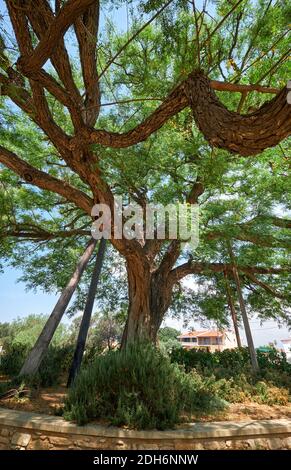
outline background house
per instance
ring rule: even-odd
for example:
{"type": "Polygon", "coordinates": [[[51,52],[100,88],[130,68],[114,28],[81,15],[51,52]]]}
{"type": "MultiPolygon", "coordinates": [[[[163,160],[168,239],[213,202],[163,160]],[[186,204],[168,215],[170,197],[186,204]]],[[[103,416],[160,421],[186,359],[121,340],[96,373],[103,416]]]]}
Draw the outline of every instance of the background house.
{"type": "Polygon", "coordinates": [[[281,341],[283,345],[284,351],[286,355],[288,362],[291,362],[291,338],[287,338],[282,340],[281,341]]]}
{"type": "Polygon", "coordinates": [[[225,349],[229,349],[236,348],[237,344],[234,332],[227,330],[217,331],[219,330],[206,330],[202,331],[192,331],[178,336],[177,339],[181,343],[182,347],[186,349],[199,348],[207,350],[211,352],[217,351],[221,351],[225,349]]]}

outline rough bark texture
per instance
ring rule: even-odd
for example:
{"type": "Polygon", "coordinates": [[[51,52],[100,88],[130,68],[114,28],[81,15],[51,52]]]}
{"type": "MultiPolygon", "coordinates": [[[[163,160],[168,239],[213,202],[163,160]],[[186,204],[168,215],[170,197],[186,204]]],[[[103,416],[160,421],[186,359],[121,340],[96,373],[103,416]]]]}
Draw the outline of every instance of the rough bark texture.
{"type": "Polygon", "coordinates": [[[75,271],[66,287],[64,289],[58,301],[44,327],[36,343],[31,351],[22,368],[19,375],[21,376],[28,375],[32,375],[36,373],[47,350],[55,332],[78,284],[85,269],[94,250],[97,240],[91,239],[79,261],[75,271]]]}
{"type": "Polygon", "coordinates": [[[276,145],[290,134],[291,130],[291,107],[287,102],[287,89],[286,87],[276,96],[270,101],[266,103],[255,112],[248,115],[242,115],[228,110],[219,100],[213,91],[209,79],[201,72],[194,72],[190,76],[185,87],[185,92],[188,97],[195,121],[202,133],[211,145],[245,156],[255,155],[262,152],[265,149],[276,145]]]}
{"type": "Polygon", "coordinates": [[[86,93],[85,101],[84,105],[85,109],[83,115],[84,121],[88,126],[92,127],[95,125],[100,109],[100,95],[98,74],[96,65],[97,59],[96,54],[99,18],[99,1],[95,1],[81,17],[76,19],[75,26],[75,30],[79,46],[81,64],[86,93]]]}
{"type": "Polygon", "coordinates": [[[135,264],[128,263],[127,267],[128,277],[128,286],[129,304],[127,321],[122,340],[122,349],[133,342],[140,341],[147,341],[156,342],[158,331],[164,316],[170,304],[173,286],[168,282],[168,278],[163,276],[160,271],[152,272],[146,264],[142,268],[135,264]]]}
{"type": "MultiPolygon", "coordinates": [[[[209,80],[202,71],[193,71],[188,78],[174,89],[154,112],[140,124],[126,133],[120,134],[104,130],[94,129],[84,131],[83,136],[84,142],[98,143],[102,145],[117,148],[128,147],[145,140],[154,132],[161,128],[165,122],[189,105],[192,109],[195,122],[204,136],[214,147],[223,148],[233,153],[237,153],[243,156],[257,155],[267,148],[278,144],[291,133],[291,108],[286,99],[288,91],[285,86],[273,99],[267,102],[255,112],[248,115],[242,115],[236,112],[229,111],[219,100],[213,90],[240,91],[240,87],[209,80]]],[[[248,89],[254,89],[251,84],[248,89]]],[[[263,86],[261,92],[265,92],[263,86]]],[[[71,144],[74,146],[74,139],[71,144]]]]}
{"type": "Polygon", "coordinates": [[[60,10],[55,19],[50,25],[45,35],[36,47],[31,55],[22,57],[18,61],[18,65],[23,73],[28,75],[33,73],[33,71],[38,70],[49,59],[53,52],[55,45],[55,43],[62,39],[65,33],[69,27],[75,20],[79,16],[94,3],[96,3],[96,0],[68,0],[60,10]]]}
{"type": "Polygon", "coordinates": [[[93,200],[81,191],[73,187],[68,183],[60,180],[37,169],[25,162],[12,152],[0,146],[0,162],[4,164],[11,169],[28,183],[36,185],[40,188],[54,192],[61,195],[67,200],[75,204],[89,214],[91,213],[91,209],[93,204],[93,200]]]}

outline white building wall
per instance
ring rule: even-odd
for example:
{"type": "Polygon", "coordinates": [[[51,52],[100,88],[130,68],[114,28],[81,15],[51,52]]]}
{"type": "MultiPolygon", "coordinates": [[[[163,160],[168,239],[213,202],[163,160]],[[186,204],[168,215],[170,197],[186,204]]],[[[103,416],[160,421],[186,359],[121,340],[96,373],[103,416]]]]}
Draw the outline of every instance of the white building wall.
{"type": "Polygon", "coordinates": [[[286,355],[287,360],[291,363],[291,338],[290,341],[286,341],[286,339],[283,343],[282,341],[284,351],[286,355]]]}
{"type": "Polygon", "coordinates": [[[232,331],[228,330],[224,332],[225,336],[224,340],[223,349],[232,349],[238,347],[237,344],[235,333],[232,331]]]}

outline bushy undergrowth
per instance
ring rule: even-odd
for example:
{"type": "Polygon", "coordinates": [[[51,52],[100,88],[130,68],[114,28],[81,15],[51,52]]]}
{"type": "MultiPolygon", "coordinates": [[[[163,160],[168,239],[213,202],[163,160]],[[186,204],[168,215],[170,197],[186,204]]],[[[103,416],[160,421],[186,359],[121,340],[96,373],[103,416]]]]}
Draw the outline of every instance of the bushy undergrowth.
{"type": "MultiPolygon", "coordinates": [[[[125,351],[110,351],[104,354],[87,351],[82,369],[67,397],[63,411],[65,418],[82,424],[95,419],[104,419],[114,425],[125,425],[132,428],[143,429],[165,429],[194,416],[214,413],[222,410],[230,403],[242,403],[250,401],[268,405],[287,405],[290,400],[291,380],[291,366],[286,360],[285,355],[274,350],[264,353],[258,352],[260,371],[257,375],[252,372],[248,350],[243,348],[213,353],[202,351],[177,349],[172,351],[170,357],[166,354],[150,345],[131,346],[125,351]]],[[[12,378],[11,382],[0,385],[0,395],[8,389],[25,387],[32,388],[46,387],[57,384],[68,372],[73,354],[73,345],[51,346],[43,361],[38,373],[32,377],[18,378],[17,375],[29,351],[25,345],[13,345],[5,347],[5,351],[0,360],[0,373],[12,378]]]]}
{"type": "MultiPolygon", "coordinates": [[[[68,372],[73,356],[73,346],[69,345],[67,346],[51,346],[45,356],[37,374],[28,378],[28,376],[24,379],[27,385],[34,387],[46,387],[56,385],[64,374],[68,372]]],[[[13,379],[19,372],[30,350],[29,345],[17,344],[7,345],[5,347],[4,353],[0,357],[0,374],[6,375],[12,379],[13,383],[17,384],[17,380],[13,379]]]]}
{"type": "Polygon", "coordinates": [[[218,396],[232,403],[238,403],[250,400],[263,404],[272,405],[287,405],[290,400],[291,386],[291,365],[287,362],[285,354],[277,351],[275,349],[268,352],[263,352],[257,351],[257,354],[260,370],[257,375],[252,372],[249,353],[247,348],[240,348],[211,353],[199,350],[185,350],[180,348],[172,351],[171,356],[171,360],[175,363],[185,366],[186,371],[190,372],[194,370],[199,374],[203,376],[208,385],[209,389],[218,396]]]}
{"type": "MultiPolygon", "coordinates": [[[[248,348],[243,348],[228,349],[221,351],[217,351],[212,353],[207,351],[192,349],[187,350],[182,348],[177,348],[172,351],[171,356],[171,360],[185,366],[186,370],[190,370],[194,368],[198,369],[204,372],[210,371],[214,371],[231,376],[246,370],[251,371],[251,363],[248,348]]],[[[268,352],[257,351],[257,355],[258,361],[261,371],[272,370],[280,371],[282,373],[287,373],[291,375],[291,364],[287,362],[285,354],[274,349],[272,349],[268,352]]]]}
{"type": "Polygon", "coordinates": [[[29,347],[27,345],[19,344],[6,344],[5,346],[4,353],[1,354],[0,359],[0,373],[8,376],[12,377],[18,374],[20,370],[29,351],[29,347]]]}
{"type": "Polygon", "coordinates": [[[194,372],[188,374],[177,364],[171,363],[170,359],[150,345],[128,347],[125,351],[112,351],[98,357],[92,365],[82,370],[69,393],[65,404],[64,415],[67,419],[77,421],[78,424],[83,424],[93,419],[105,419],[116,425],[124,425],[140,429],[154,428],[161,429],[172,427],[181,420],[181,414],[190,414],[196,410],[208,412],[208,413],[225,408],[225,403],[209,390],[200,376],[194,372]]]}

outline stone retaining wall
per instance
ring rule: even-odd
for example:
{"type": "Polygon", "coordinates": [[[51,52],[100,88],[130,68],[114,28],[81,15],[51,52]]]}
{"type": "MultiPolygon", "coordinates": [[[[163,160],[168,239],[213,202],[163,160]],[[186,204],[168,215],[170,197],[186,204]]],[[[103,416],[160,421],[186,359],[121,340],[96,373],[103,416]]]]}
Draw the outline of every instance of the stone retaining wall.
{"type": "Polygon", "coordinates": [[[137,431],[122,429],[111,426],[94,425],[78,426],[67,422],[61,418],[57,417],[0,408],[0,449],[39,450],[73,449],[78,450],[86,449],[101,450],[146,450],[150,449],[157,450],[200,450],[207,449],[211,450],[228,449],[291,449],[291,420],[287,419],[232,422],[218,422],[189,424],[182,429],[165,431],[137,431]]]}

